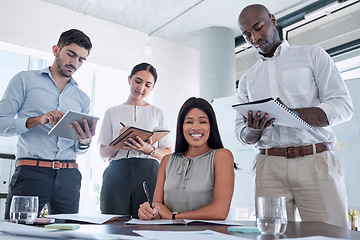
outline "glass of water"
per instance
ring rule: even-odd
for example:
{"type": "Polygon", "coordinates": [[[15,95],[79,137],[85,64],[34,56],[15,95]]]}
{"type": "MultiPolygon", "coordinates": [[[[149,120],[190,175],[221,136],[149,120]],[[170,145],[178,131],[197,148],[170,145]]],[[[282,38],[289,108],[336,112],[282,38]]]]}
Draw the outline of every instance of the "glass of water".
{"type": "Polygon", "coordinates": [[[256,204],[256,212],[257,226],[262,234],[272,234],[270,235],[283,234],[285,231],[287,226],[286,197],[258,197],[256,204]]]}
{"type": "Polygon", "coordinates": [[[16,223],[20,223],[33,224],[35,221],[37,217],[38,213],[38,196],[13,196],[12,198],[10,212],[10,221],[16,223]]]}

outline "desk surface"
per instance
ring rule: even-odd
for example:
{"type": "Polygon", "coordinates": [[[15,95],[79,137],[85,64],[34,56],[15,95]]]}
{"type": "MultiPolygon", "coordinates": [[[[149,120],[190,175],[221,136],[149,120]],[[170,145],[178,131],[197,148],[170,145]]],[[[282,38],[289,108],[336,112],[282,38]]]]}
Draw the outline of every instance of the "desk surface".
{"type": "MultiPolygon", "coordinates": [[[[144,230],[167,231],[199,231],[208,229],[219,232],[242,237],[245,238],[262,240],[273,239],[275,237],[256,234],[231,233],[227,231],[228,226],[207,224],[174,225],[126,225],[124,221],[120,220],[107,223],[102,225],[82,224],[78,231],[90,233],[104,233],[113,234],[136,235],[132,230],[144,230]]],[[[289,222],[284,236],[279,237],[282,238],[289,238],[315,236],[322,236],[345,239],[360,239],[360,232],[352,231],[321,222],[289,222]]],[[[249,221],[244,221],[244,226],[256,226],[255,222],[249,221]]]]}

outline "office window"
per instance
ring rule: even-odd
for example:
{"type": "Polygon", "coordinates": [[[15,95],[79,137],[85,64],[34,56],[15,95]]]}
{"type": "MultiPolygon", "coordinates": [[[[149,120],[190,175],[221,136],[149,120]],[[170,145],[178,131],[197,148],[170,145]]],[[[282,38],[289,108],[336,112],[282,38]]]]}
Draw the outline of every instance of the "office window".
{"type": "MultiPolygon", "coordinates": [[[[129,94],[129,87],[127,79],[129,73],[119,70],[98,66],[93,68],[93,84],[91,84],[93,89],[91,101],[92,101],[92,114],[101,118],[100,119],[97,124],[97,129],[90,148],[87,154],[78,156],[77,162],[78,162],[80,171],[83,175],[80,202],[80,212],[89,213],[100,213],[99,201],[102,182],[102,175],[108,164],[101,159],[99,152],[98,137],[102,123],[102,119],[106,110],[111,107],[118,105],[126,101],[129,94]]],[[[85,79],[80,79],[78,74],[77,78],[80,88],[83,89],[85,79]]],[[[89,72],[82,69],[79,73],[89,72]]],[[[90,85],[89,79],[87,79],[87,84],[90,85]]]]}
{"type": "MultiPolygon", "coordinates": [[[[74,74],[74,78],[80,87],[91,99],[91,107],[90,114],[100,117],[97,126],[96,134],[92,141],[91,147],[87,153],[82,155],[78,155],[77,160],[79,165],[79,169],[83,176],[79,211],[86,213],[100,213],[99,201],[100,191],[102,180],[102,175],[104,170],[108,164],[99,157],[98,135],[101,127],[103,115],[108,108],[125,102],[129,93],[129,87],[127,79],[129,72],[119,70],[85,62],[79,71],[74,74]]],[[[1,98],[11,78],[20,71],[27,70],[39,70],[51,65],[53,61],[53,56],[48,54],[29,49],[0,42],[0,98],[1,98]]],[[[17,136],[10,137],[0,137],[0,153],[15,154],[16,150],[17,136]]]]}
{"type": "MultiPolygon", "coordinates": [[[[359,54],[358,56],[354,56],[343,60],[338,60],[336,63],[336,65],[343,79],[346,80],[357,78],[359,78],[360,74],[360,51],[359,49],[359,54]]],[[[336,61],[336,57],[334,60],[336,61]]]]}
{"type": "MultiPolygon", "coordinates": [[[[11,78],[17,73],[24,70],[28,69],[29,56],[1,49],[0,50],[0,97],[1,99],[11,78]]],[[[8,153],[10,154],[15,153],[16,149],[17,137],[14,136],[10,137],[0,137],[0,153],[8,153]]]]}

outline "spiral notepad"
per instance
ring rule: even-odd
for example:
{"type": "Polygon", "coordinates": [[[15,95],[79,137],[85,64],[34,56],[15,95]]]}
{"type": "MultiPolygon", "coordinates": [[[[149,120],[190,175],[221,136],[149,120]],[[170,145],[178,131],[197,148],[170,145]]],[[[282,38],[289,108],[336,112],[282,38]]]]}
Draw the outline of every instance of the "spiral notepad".
{"type": "Polygon", "coordinates": [[[262,111],[261,118],[263,117],[265,113],[269,114],[268,120],[275,118],[274,124],[284,126],[297,128],[307,130],[313,129],[313,127],[299,117],[293,112],[285,106],[276,100],[272,98],[268,98],[260,100],[246,103],[232,105],[232,107],[238,111],[241,114],[246,117],[248,116],[248,111],[251,110],[253,111],[253,117],[257,111],[262,111]]]}

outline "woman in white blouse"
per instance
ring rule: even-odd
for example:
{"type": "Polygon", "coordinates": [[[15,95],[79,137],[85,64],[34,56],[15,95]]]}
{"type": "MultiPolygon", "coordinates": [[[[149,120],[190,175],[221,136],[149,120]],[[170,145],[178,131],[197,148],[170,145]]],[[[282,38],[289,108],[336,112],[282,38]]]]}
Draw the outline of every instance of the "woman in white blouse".
{"type": "Polygon", "coordinates": [[[145,142],[138,138],[134,139],[130,138],[126,143],[127,146],[120,150],[108,145],[114,139],[129,126],[133,126],[144,129],[151,130],[156,127],[166,127],[165,117],[163,111],[159,108],[148,103],[144,100],[150,93],[154,87],[157,79],[157,73],[155,68],[151,65],[147,63],[142,63],[135,66],[132,70],[128,80],[130,87],[130,93],[126,102],[117,106],[109,108],[105,113],[99,137],[100,155],[104,161],[109,161],[110,163],[103,175],[103,182],[100,199],[100,206],[102,214],[122,214],[131,217],[138,218],[137,212],[139,205],[147,199],[142,187],[143,181],[146,181],[151,199],[155,188],[156,181],[159,163],[163,156],[172,152],[171,147],[172,143],[169,135],[165,136],[152,146],[151,139],[145,142]]]}

